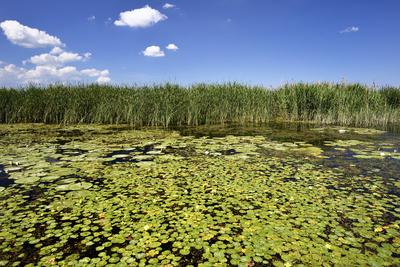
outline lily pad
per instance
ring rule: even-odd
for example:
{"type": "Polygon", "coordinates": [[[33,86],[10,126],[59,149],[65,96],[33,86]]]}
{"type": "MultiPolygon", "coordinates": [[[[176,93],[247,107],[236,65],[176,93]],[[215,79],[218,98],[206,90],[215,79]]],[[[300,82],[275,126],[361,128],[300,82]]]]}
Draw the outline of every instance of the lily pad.
{"type": "Polygon", "coordinates": [[[91,183],[85,182],[80,182],[76,183],[66,184],[58,185],[56,188],[56,190],[61,191],[70,191],[83,190],[91,188],[93,186],[91,183]]]}
{"type": "Polygon", "coordinates": [[[22,178],[15,179],[15,183],[18,184],[32,184],[36,183],[41,179],[38,177],[24,176],[26,177],[20,177],[22,178]]]}

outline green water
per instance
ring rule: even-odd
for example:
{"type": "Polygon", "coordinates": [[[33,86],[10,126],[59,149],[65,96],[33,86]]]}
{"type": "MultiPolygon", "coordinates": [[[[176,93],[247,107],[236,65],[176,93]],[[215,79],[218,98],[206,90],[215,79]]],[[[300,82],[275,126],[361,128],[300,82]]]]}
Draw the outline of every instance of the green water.
{"type": "Polygon", "coordinates": [[[400,266],[400,136],[395,133],[369,129],[333,127],[326,128],[302,124],[276,124],[244,127],[228,126],[214,126],[168,130],[153,129],[135,130],[122,126],[56,126],[19,124],[0,126],[0,266],[49,266],[53,265],[90,266],[235,266],[400,266]]]}

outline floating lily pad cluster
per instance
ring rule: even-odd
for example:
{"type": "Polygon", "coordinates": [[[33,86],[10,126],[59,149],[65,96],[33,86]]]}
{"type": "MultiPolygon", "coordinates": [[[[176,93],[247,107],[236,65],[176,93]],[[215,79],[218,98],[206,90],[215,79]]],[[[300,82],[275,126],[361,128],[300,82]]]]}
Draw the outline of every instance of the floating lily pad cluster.
{"type": "Polygon", "coordinates": [[[334,127],[330,126],[332,127],[317,128],[313,128],[311,129],[312,131],[323,132],[337,132],[341,134],[350,134],[369,135],[380,135],[385,133],[386,132],[381,130],[369,128],[357,128],[345,127],[347,128],[336,126],[338,127],[334,127]]]}
{"type": "Polygon", "coordinates": [[[386,143],[381,142],[377,143],[365,141],[353,140],[338,140],[334,141],[326,141],[325,146],[333,147],[335,150],[345,151],[349,150],[353,155],[353,157],[363,159],[383,159],[387,158],[400,159],[400,147],[397,145],[386,143]]]}
{"type": "MultiPolygon", "coordinates": [[[[115,264],[119,266],[317,266],[393,266],[400,265],[400,193],[399,177],[383,177],[379,171],[350,176],[343,165],[331,169],[323,163],[333,160],[329,148],[343,154],[350,148],[358,154],[371,153],[376,146],[372,141],[349,139],[326,141],[322,148],[304,141],[282,142],[272,141],[264,136],[246,136],[204,137],[182,136],[172,131],[115,129],[110,126],[78,126],[61,128],[53,126],[33,126],[20,125],[9,129],[0,127],[4,135],[0,137],[0,159],[9,180],[14,182],[0,188],[0,266],[58,266],[103,266],[115,264]]],[[[394,149],[396,144],[386,143],[383,149],[394,149]]]]}

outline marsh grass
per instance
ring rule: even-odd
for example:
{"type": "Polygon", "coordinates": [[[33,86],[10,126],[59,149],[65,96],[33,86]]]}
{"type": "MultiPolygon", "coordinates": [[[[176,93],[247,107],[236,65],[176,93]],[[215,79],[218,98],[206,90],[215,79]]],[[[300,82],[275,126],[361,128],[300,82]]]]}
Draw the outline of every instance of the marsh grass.
{"type": "Polygon", "coordinates": [[[86,123],[119,124],[125,123],[134,126],[173,126],[236,123],[260,123],[277,120],[292,121],[303,121],[333,124],[363,126],[382,126],[400,122],[400,89],[391,87],[376,89],[357,84],[332,84],[328,83],[314,84],[301,83],[285,85],[277,89],[249,86],[236,83],[216,84],[198,84],[187,87],[167,83],[162,85],[146,86],[113,86],[93,84],[68,86],[62,85],[52,85],[45,87],[32,85],[19,89],[0,88],[0,123],[44,123],[67,124],[86,123]]]}

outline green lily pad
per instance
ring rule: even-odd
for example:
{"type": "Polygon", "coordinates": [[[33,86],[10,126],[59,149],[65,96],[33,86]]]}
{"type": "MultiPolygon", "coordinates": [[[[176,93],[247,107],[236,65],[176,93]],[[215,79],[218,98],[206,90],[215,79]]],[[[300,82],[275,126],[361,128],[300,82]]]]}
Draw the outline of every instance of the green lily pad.
{"type": "Polygon", "coordinates": [[[25,176],[27,177],[22,177],[15,180],[15,183],[20,184],[32,184],[37,183],[40,179],[39,177],[35,177],[25,176]]]}
{"type": "Polygon", "coordinates": [[[83,190],[91,188],[93,186],[91,183],[85,182],[80,182],[76,183],[66,184],[58,185],[56,188],[56,190],[61,191],[70,191],[83,190]]]}

